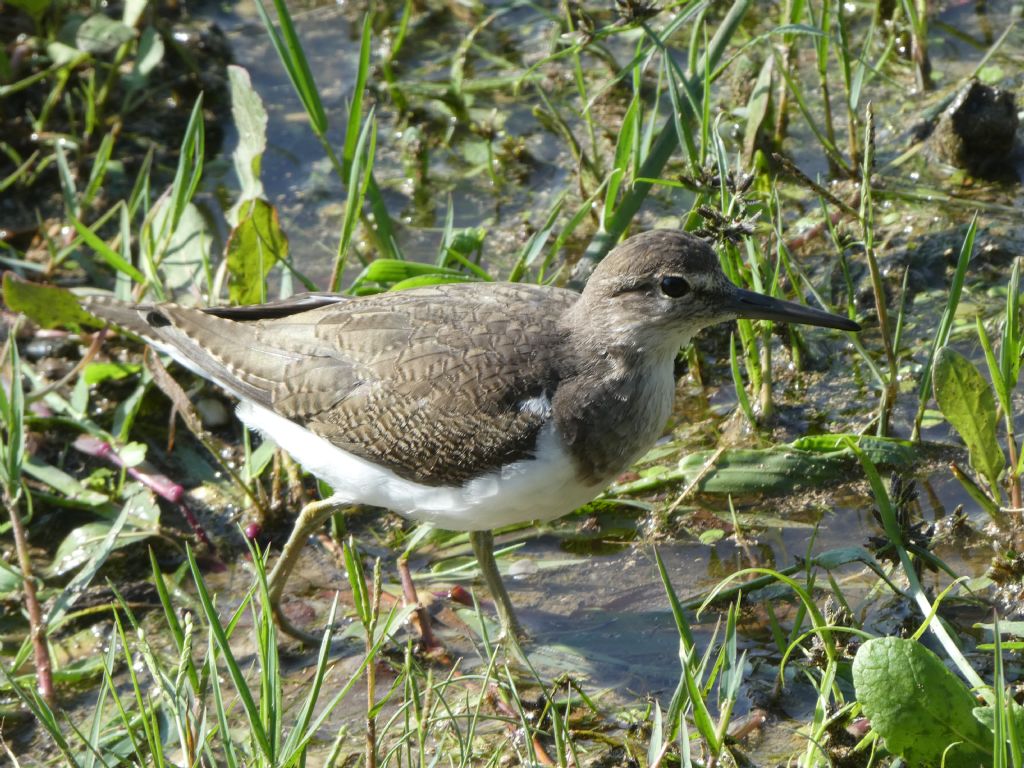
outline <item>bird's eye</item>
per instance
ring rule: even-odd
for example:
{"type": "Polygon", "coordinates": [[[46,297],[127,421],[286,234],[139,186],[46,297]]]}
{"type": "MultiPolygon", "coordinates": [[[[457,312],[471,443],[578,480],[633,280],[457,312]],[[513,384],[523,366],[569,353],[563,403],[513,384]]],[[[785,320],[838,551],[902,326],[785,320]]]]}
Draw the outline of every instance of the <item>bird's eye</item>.
{"type": "Polygon", "coordinates": [[[687,280],[680,276],[669,275],[661,278],[660,284],[660,288],[663,294],[672,298],[679,298],[685,295],[690,291],[691,287],[687,280]]]}

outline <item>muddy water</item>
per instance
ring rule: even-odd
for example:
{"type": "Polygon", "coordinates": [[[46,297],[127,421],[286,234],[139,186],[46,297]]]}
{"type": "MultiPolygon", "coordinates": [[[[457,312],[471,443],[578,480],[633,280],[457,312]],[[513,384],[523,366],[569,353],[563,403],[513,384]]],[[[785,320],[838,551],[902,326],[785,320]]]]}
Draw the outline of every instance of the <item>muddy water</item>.
{"type": "MultiPolygon", "coordinates": [[[[739,502],[744,522],[743,541],[729,535],[712,544],[700,543],[683,525],[651,534],[640,513],[632,516],[634,541],[582,554],[575,544],[583,516],[514,539],[524,545],[514,554],[509,589],[535,642],[532,658],[541,674],[573,669],[593,688],[611,688],[624,703],[650,692],[667,701],[678,680],[677,635],[651,552],[655,541],[681,599],[703,594],[729,573],[745,567],[789,567],[797,557],[865,544],[870,536],[881,536],[863,483],[854,482],[837,493],[820,490],[794,497],[739,502]],[[752,522],[759,513],[788,521],[789,527],[763,529],[752,522]]],[[[1018,211],[1023,203],[1018,185],[964,186],[921,153],[895,168],[882,168],[888,183],[879,214],[884,268],[897,287],[904,268],[910,269],[913,299],[905,338],[913,356],[903,362],[905,386],[893,417],[897,436],[908,436],[920,361],[943,306],[950,254],[954,257],[965,225],[976,206],[982,211],[978,266],[966,304],[996,315],[1000,298],[984,298],[985,286],[1004,287],[1011,256],[1024,252],[1018,211]]],[[[402,247],[412,259],[433,259],[450,200],[456,226],[487,226],[488,260],[500,266],[522,241],[522,222],[540,226],[556,192],[571,183],[572,160],[562,141],[545,132],[529,111],[533,100],[499,93],[477,95],[476,109],[498,109],[509,132],[521,137],[532,161],[525,178],[495,185],[485,172],[472,171],[466,158],[475,137],[458,133],[450,148],[433,148],[429,154],[428,194],[411,183],[402,136],[392,131],[393,119],[382,107],[376,169],[392,213],[402,222],[402,247]]],[[[241,2],[219,20],[232,42],[237,62],[248,69],[270,112],[270,149],[265,157],[263,180],[283,219],[301,270],[322,281],[334,256],[343,193],[324,160],[251,6],[241,2]]],[[[867,425],[878,398],[869,373],[849,350],[801,387],[798,403],[789,404],[788,424],[857,430],[867,425]]],[[[327,104],[338,143],[354,76],[357,39],[352,14],[343,7],[329,6],[297,11],[296,22],[327,104]]],[[[940,88],[951,86],[975,66],[1012,13],[1010,3],[947,3],[933,23],[931,53],[940,88]]],[[[901,155],[914,115],[939,96],[911,99],[884,80],[875,80],[868,95],[877,104],[880,166],[901,155]]],[[[737,709],[741,715],[771,689],[776,671],[768,660],[776,656],[762,603],[752,594],[742,624],[752,678],[737,709]]],[[[710,388],[677,414],[682,433],[692,424],[703,424],[701,447],[711,444],[733,406],[727,371],[718,363],[704,373],[710,388]]],[[[407,41],[403,67],[426,80],[444,80],[457,26],[443,18],[429,36],[417,30],[407,41]]],[[[307,579],[288,608],[313,626],[326,613],[327,594],[344,576],[324,553],[308,551],[300,569],[307,579]]],[[[892,631],[903,618],[886,610],[887,599],[869,591],[876,579],[852,564],[834,574],[851,606],[870,631],[892,631]]],[[[977,522],[980,515],[941,461],[921,469],[919,503],[924,521],[941,521],[963,503],[977,522]]],[[[550,26],[539,12],[521,10],[495,18],[487,32],[528,63],[544,54],[525,42],[550,26]]],[[[988,565],[989,552],[949,545],[937,551],[957,573],[979,577],[988,565]]],[[[794,680],[782,708],[796,720],[807,717],[814,695],[794,680]]],[[[821,220],[816,201],[789,201],[795,230],[821,220]]],[[[647,225],[659,215],[687,208],[681,197],[665,196],[647,205],[647,225]]],[[[725,500],[703,498],[698,506],[719,516],[728,531],[731,517],[725,500]]],[[[924,430],[927,441],[955,443],[947,425],[939,420],[924,430]]],[[[721,614],[711,610],[700,619],[697,638],[705,644],[721,614]]],[[[979,354],[966,318],[955,337],[973,358],[979,354]]],[[[1014,32],[1010,59],[998,58],[993,65],[1019,64],[1024,41],[1014,32]]],[[[796,156],[810,173],[825,167],[819,155],[796,156]]],[[[502,74],[498,63],[477,62],[474,76],[502,74]]],[[[307,668],[299,659],[287,684],[299,687],[307,668]]],[[[427,551],[412,562],[422,577],[434,557],[427,551]]],[[[782,428],[773,437],[780,442],[798,435],[800,430],[782,428]]],[[[789,602],[774,606],[781,620],[793,612],[789,602]]],[[[455,646],[469,647],[456,630],[447,636],[455,646]]],[[[223,588],[248,577],[228,572],[223,588]]],[[[811,250],[831,254],[831,246],[822,241],[811,250]]],[[[443,585],[423,577],[427,592],[443,585]]],[[[427,123],[435,127],[446,118],[434,114],[427,123]]],[[[938,577],[926,574],[926,584],[940,585],[938,577]]]]}

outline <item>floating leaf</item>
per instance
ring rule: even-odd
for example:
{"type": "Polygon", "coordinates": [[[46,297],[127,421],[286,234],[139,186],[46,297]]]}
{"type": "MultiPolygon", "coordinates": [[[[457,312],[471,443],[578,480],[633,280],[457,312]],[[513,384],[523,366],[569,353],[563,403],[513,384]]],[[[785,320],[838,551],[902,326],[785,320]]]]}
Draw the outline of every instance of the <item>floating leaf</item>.
{"type": "Polygon", "coordinates": [[[898,467],[906,466],[913,461],[918,446],[910,441],[892,438],[840,433],[806,436],[795,440],[788,445],[796,449],[821,453],[835,452],[851,455],[847,442],[852,441],[873,463],[898,467]]]}
{"type": "Polygon", "coordinates": [[[915,457],[915,445],[901,440],[840,434],[813,436],[768,449],[739,449],[720,451],[700,451],[684,456],[674,469],[659,467],[651,471],[644,470],[641,479],[614,486],[608,490],[610,494],[646,492],[673,483],[691,483],[699,478],[698,490],[704,493],[727,494],[767,494],[788,492],[798,487],[808,487],[846,480],[857,465],[856,457],[846,445],[851,439],[874,463],[894,468],[902,468],[911,464],[915,457]]]}
{"type": "Polygon", "coordinates": [[[991,764],[992,733],[973,716],[976,701],[968,689],[942,662],[934,653],[916,641],[892,637],[869,640],[857,652],[853,665],[853,678],[858,699],[874,730],[884,738],[887,748],[913,766],[938,766],[943,763],[947,768],[971,768],[991,764]]]}
{"type": "Polygon", "coordinates": [[[720,529],[710,529],[702,532],[699,536],[700,543],[706,545],[712,545],[724,539],[726,534],[724,530],[720,529]]]}
{"type": "Polygon", "coordinates": [[[1004,454],[998,442],[996,429],[997,417],[993,392],[976,367],[962,355],[949,347],[942,347],[937,354],[932,373],[933,387],[936,401],[944,416],[959,434],[968,448],[971,466],[987,481],[993,494],[998,495],[999,491],[998,478],[1005,465],[1004,454]]]}

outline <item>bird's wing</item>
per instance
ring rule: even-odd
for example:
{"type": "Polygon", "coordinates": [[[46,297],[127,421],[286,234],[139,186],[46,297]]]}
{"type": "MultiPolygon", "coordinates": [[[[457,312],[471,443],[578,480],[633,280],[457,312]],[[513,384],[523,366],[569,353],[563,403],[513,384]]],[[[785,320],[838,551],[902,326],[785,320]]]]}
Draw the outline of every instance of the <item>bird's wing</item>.
{"type": "Polygon", "coordinates": [[[558,383],[557,367],[562,335],[557,319],[577,299],[573,292],[528,285],[498,283],[445,285],[359,298],[320,295],[295,301],[292,308],[280,303],[261,308],[209,312],[171,305],[133,307],[97,298],[86,303],[90,311],[143,337],[196,372],[239,397],[250,400],[313,431],[344,450],[390,468],[403,477],[431,485],[457,484],[506,463],[531,456],[539,430],[550,415],[550,399],[558,383]]]}

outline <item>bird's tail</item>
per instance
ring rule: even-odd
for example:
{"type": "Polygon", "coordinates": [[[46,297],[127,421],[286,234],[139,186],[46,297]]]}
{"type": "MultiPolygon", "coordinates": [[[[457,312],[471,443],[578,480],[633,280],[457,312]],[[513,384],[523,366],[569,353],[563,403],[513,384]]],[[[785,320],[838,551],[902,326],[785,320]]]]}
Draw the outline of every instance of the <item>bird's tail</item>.
{"type": "Polygon", "coordinates": [[[88,312],[103,321],[112,324],[146,340],[157,340],[151,326],[145,318],[150,308],[144,305],[137,305],[126,303],[105,295],[91,295],[83,298],[81,302],[83,308],[88,312]]]}

